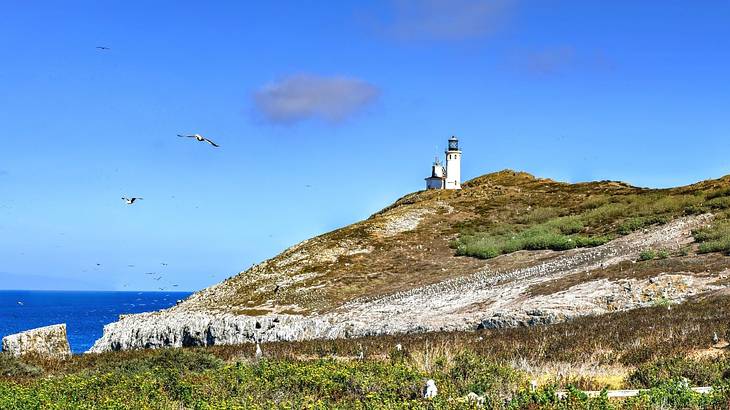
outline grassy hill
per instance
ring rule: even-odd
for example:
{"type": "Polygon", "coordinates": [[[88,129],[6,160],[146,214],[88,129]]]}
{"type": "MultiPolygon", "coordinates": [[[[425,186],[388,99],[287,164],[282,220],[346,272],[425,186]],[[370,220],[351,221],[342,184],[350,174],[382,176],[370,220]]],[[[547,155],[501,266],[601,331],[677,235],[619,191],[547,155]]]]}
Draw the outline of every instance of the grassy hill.
{"type": "Polygon", "coordinates": [[[694,233],[696,242],[670,255],[664,249],[646,249],[645,259],[682,257],[704,253],[730,251],[730,224],[727,219],[730,206],[730,176],[673,189],[650,189],[634,187],[620,182],[606,181],[572,184],[537,178],[526,173],[506,170],[476,178],[465,183],[460,191],[422,191],[410,194],[365,220],[305,241],[264,262],[195,295],[183,304],[184,309],[220,310],[249,315],[276,313],[303,314],[328,312],[353,299],[373,298],[472,274],[485,268],[501,270],[534,264],[536,257],[549,257],[544,253],[518,251],[565,250],[583,247],[593,247],[636,231],[664,224],[683,216],[713,213],[714,223],[694,233]]]}
{"type": "MultiPolygon", "coordinates": [[[[252,344],[216,345],[194,348],[108,352],[58,361],[29,357],[19,359],[0,355],[0,408],[476,408],[467,395],[476,395],[486,408],[535,409],[672,409],[727,408],[730,398],[730,210],[730,176],[671,189],[645,189],[613,181],[567,184],[512,171],[503,171],[470,180],[461,191],[423,191],[408,195],[368,219],[297,244],[273,258],[194,295],[169,311],[124,318],[109,342],[141,338],[143,347],[154,336],[164,342],[181,337],[169,325],[179,325],[183,337],[193,338],[194,329],[184,319],[201,312],[224,312],[223,323],[242,317],[254,321],[257,338],[286,325],[298,329],[297,320],[313,316],[358,323],[374,336],[325,340],[263,342],[264,358],[256,360],[252,344]],[[588,398],[580,390],[643,388],[650,389],[636,398],[614,401],[602,397],[588,398]],[[424,400],[420,393],[426,379],[435,379],[440,394],[433,400],[424,400]],[[397,321],[411,325],[406,332],[376,332],[397,321]],[[706,396],[691,392],[688,387],[711,385],[716,389],[706,396]],[[552,392],[567,388],[569,397],[559,401],[552,392]],[[440,328],[472,331],[432,331],[440,328]]],[[[208,328],[205,341],[215,333],[208,328]]]]}

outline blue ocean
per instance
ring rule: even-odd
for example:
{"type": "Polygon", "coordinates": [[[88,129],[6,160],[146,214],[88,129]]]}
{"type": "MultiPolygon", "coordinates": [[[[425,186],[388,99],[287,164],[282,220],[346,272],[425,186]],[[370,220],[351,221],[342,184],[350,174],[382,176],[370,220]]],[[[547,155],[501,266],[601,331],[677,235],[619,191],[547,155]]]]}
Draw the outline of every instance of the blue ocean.
{"type": "Polygon", "coordinates": [[[58,291],[0,291],[0,337],[30,329],[53,324],[66,323],[70,346],[74,353],[82,353],[89,349],[102,334],[103,326],[117,320],[120,314],[138,313],[158,310],[173,306],[178,299],[184,299],[190,292],[142,292],[58,291]]]}

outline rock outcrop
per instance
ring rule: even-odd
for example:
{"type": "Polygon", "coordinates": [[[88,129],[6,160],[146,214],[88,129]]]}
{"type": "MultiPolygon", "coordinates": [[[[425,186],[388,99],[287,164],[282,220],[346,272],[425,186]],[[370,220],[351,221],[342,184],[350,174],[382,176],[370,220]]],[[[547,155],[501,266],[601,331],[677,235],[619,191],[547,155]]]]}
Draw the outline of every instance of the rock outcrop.
{"type": "Polygon", "coordinates": [[[19,356],[27,354],[35,354],[41,356],[52,358],[66,358],[71,356],[71,352],[67,337],[66,324],[57,324],[29,330],[19,333],[6,336],[2,339],[2,351],[7,352],[15,356],[19,356]]]}
{"type": "Polygon", "coordinates": [[[105,327],[103,337],[90,349],[94,352],[155,347],[232,344],[245,342],[347,337],[427,331],[463,330],[549,324],[585,315],[595,315],[650,306],[665,306],[729,286],[730,258],[717,254],[698,254],[692,231],[713,225],[713,212],[721,212],[730,206],[730,176],[682,187],[654,190],[609,181],[569,184],[506,170],[473,179],[463,185],[464,190],[429,190],[409,194],[363,221],[306,240],[251,268],[194,294],[169,309],[152,313],[126,315],[105,327]],[[651,250],[659,259],[639,262],[641,253],[651,250]],[[519,237],[529,233],[530,245],[519,237]],[[500,255],[486,260],[460,254],[485,257],[500,255]]]}
{"type": "Polygon", "coordinates": [[[499,271],[484,269],[470,275],[379,297],[355,299],[325,314],[269,314],[254,316],[192,310],[181,304],[165,311],[125,316],[119,321],[105,326],[103,337],[92,346],[91,352],[145,348],[213,345],[292,340],[323,339],[429,331],[462,330],[550,324],[580,316],[599,314],[661,304],[679,303],[690,296],[722,288],[717,275],[709,274],[695,275],[688,272],[660,272],[645,278],[605,279],[588,280],[547,295],[530,295],[531,286],[552,282],[564,277],[635,261],[641,251],[648,248],[677,249],[692,240],[691,230],[704,225],[711,219],[710,214],[680,218],[659,227],[625,236],[598,247],[550,253],[542,261],[526,267],[499,271]]]}

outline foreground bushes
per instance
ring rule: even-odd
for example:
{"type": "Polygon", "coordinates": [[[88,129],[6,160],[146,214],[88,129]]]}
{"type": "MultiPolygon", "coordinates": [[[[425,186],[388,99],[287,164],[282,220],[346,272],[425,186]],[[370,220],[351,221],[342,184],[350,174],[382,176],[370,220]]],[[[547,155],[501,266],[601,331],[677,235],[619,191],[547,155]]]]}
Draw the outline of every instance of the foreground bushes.
{"type": "Polygon", "coordinates": [[[309,361],[269,360],[233,363],[214,369],[203,369],[192,367],[185,363],[186,357],[180,356],[182,363],[176,366],[154,365],[147,369],[140,367],[123,368],[108,372],[88,372],[22,382],[8,380],[0,382],[0,409],[93,408],[269,408],[279,406],[287,408],[369,407],[419,407],[426,404],[421,398],[424,381],[430,376],[436,379],[443,399],[465,395],[471,387],[481,389],[486,394],[516,390],[522,379],[514,370],[493,363],[469,353],[465,353],[457,358],[453,366],[429,376],[406,362],[313,360],[309,361]]]}
{"type": "Polygon", "coordinates": [[[0,376],[11,377],[27,377],[38,376],[42,374],[43,370],[38,367],[19,360],[7,353],[0,353],[0,376]]]}
{"type": "Polygon", "coordinates": [[[247,360],[213,367],[198,365],[201,359],[208,355],[212,364],[218,360],[201,348],[189,353],[178,354],[179,350],[155,352],[148,365],[121,367],[115,370],[87,370],[55,377],[0,380],[0,409],[61,409],[94,408],[114,409],[147,408],[155,409],[308,408],[475,408],[466,398],[470,392],[477,393],[486,408],[530,409],[648,409],[725,408],[730,398],[730,389],[725,377],[730,371],[730,361],[700,362],[677,358],[655,361],[639,368],[629,377],[630,384],[651,389],[637,397],[624,400],[610,400],[604,395],[591,398],[569,385],[567,398],[558,399],[554,393],[557,386],[550,383],[533,392],[529,387],[529,380],[526,374],[469,351],[461,352],[449,361],[442,360],[439,368],[428,374],[418,369],[407,356],[396,360],[357,361],[328,359],[308,360],[265,360],[253,362],[247,360]],[[426,378],[434,378],[439,389],[439,396],[433,400],[422,399],[422,389],[426,378]],[[716,385],[714,393],[703,395],[688,390],[695,383],[716,385]],[[177,363],[169,361],[174,356],[177,363]]]}
{"type": "Polygon", "coordinates": [[[80,356],[59,363],[32,358],[18,359],[0,354],[0,409],[66,409],[85,408],[138,409],[325,408],[475,408],[465,400],[468,392],[479,394],[488,408],[537,409],[583,409],[728,408],[730,360],[724,350],[711,349],[713,333],[726,340],[730,335],[730,296],[717,295],[672,306],[672,310],[659,306],[578,319],[554,325],[469,332],[445,332],[346,339],[272,343],[264,345],[266,360],[254,362],[252,345],[202,348],[129,351],[80,356]],[[640,397],[623,401],[588,398],[576,389],[566,400],[557,400],[550,391],[576,386],[588,390],[599,390],[609,384],[615,387],[652,389],[640,397]],[[432,403],[421,399],[421,390],[427,378],[436,380],[440,395],[432,403]],[[614,383],[612,374],[586,374],[587,364],[600,367],[625,369],[614,383]],[[709,396],[689,392],[685,386],[713,385],[719,388],[709,396]],[[710,352],[716,356],[706,359],[686,359],[691,352],[710,352]],[[531,378],[539,379],[542,387],[533,393],[529,387],[531,378]],[[353,360],[361,348],[365,353],[365,361],[353,360]],[[396,344],[402,344],[403,350],[395,349],[396,344]]]}

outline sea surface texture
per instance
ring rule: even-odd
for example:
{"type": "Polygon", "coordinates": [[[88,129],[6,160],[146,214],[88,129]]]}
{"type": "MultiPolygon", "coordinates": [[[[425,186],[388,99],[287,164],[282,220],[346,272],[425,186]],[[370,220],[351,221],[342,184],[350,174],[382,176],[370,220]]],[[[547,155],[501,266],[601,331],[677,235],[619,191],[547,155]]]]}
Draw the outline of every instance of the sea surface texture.
{"type": "Polygon", "coordinates": [[[103,326],[117,320],[120,314],[137,313],[153,311],[173,306],[177,301],[188,296],[190,292],[118,292],[64,291],[0,291],[0,338],[7,335],[43,326],[66,322],[69,341],[73,353],[83,353],[91,347],[96,339],[102,336],[103,326]]]}

